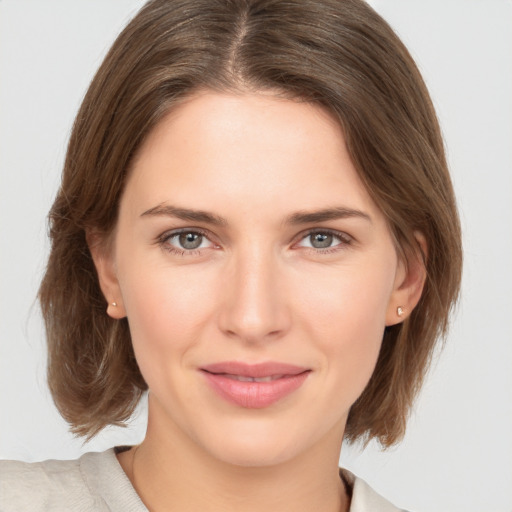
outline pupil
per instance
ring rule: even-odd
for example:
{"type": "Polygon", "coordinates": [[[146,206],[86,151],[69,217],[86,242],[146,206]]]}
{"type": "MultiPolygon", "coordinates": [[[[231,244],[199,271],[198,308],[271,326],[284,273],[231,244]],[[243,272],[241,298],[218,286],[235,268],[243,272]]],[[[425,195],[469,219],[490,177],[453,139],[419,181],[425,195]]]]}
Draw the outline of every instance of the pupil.
{"type": "Polygon", "coordinates": [[[326,233],[317,233],[311,236],[311,243],[314,248],[326,248],[331,246],[332,244],[333,239],[333,235],[326,233]]]}
{"type": "Polygon", "coordinates": [[[183,233],[179,235],[179,241],[181,246],[186,249],[194,249],[198,248],[201,244],[202,240],[202,235],[195,233],[183,233]]]}

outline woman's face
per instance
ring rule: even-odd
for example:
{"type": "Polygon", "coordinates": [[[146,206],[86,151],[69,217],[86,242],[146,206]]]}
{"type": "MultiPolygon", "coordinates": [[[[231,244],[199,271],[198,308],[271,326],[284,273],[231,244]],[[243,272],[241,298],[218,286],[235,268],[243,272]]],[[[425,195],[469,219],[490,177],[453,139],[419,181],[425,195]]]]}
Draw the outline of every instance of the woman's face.
{"type": "Polygon", "coordinates": [[[383,216],[365,190],[348,155],[340,126],[320,107],[261,94],[233,95],[204,92],[196,95],[172,111],[150,134],[134,162],[121,202],[112,255],[97,264],[104,293],[117,307],[108,306],[111,317],[128,317],[136,358],[150,390],[149,432],[177,436],[206,455],[239,465],[267,465],[287,461],[323,446],[340,445],[349,409],[367,384],[376,363],[385,326],[399,321],[396,309],[405,302],[407,280],[383,216]]]}

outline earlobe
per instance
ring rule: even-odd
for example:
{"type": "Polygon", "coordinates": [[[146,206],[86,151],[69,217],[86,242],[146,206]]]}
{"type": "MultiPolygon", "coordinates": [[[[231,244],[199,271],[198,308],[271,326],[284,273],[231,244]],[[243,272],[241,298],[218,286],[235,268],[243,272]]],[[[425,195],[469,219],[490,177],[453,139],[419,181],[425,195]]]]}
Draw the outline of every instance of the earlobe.
{"type": "Polygon", "coordinates": [[[407,262],[400,262],[395,283],[395,287],[389,302],[386,317],[386,326],[394,325],[403,322],[411,313],[418,303],[421,297],[426,279],[426,269],[427,247],[425,238],[422,233],[416,232],[414,233],[417,243],[417,249],[407,257],[407,262]]]}
{"type": "Polygon", "coordinates": [[[106,311],[109,316],[115,319],[120,319],[125,317],[126,315],[124,308],[122,305],[115,301],[111,302],[109,302],[106,311]]]}
{"type": "Polygon", "coordinates": [[[106,311],[109,316],[115,319],[120,319],[126,317],[126,313],[124,307],[116,270],[111,244],[100,235],[91,231],[87,231],[86,236],[87,243],[96,269],[100,287],[107,303],[106,311]]]}

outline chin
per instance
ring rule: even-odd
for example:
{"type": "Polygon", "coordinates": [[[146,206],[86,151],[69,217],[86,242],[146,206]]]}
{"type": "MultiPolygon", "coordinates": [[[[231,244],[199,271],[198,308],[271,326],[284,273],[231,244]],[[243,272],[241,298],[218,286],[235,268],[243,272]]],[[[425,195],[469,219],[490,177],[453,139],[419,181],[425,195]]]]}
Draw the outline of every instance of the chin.
{"type": "Polygon", "coordinates": [[[235,428],[227,429],[223,432],[219,432],[202,445],[214,458],[235,466],[246,467],[262,467],[279,465],[292,460],[305,451],[313,444],[314,440],[302,439],[303,435],[299,432],[294,432],[293,427],[281,428],[274,422],[270,425],[239,425],[235,428]]]}
{"type": "Polygon", "coordinates": [[[215,458],[227,464],[247,468],[251,468],[275,466],[286,463],[291,460],[297,455],[294,450],[281,446],[277,447],[272,443],[266,443],[273,446],[262,446],[262,443],[246,443],[242,445],[234,445],[230,442],[230,446],[226,446],[222,451],[217,448],[213,454],[215,458]]]}

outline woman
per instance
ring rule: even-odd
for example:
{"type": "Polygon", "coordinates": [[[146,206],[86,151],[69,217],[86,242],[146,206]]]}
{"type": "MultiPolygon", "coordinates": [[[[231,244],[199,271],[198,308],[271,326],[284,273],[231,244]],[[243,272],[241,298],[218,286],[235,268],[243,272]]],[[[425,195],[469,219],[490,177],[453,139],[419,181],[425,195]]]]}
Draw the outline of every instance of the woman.
{"type": "Polygon", "coordinates": [[[92,83],[76,119],[68,150],[61,188],[50,214],[52,250],[40,297],[47,328],[49,351],[48,379],[56,404],[75,432],[89,439],[106,426],[127,421],[144,391],[149,389],[148,432],[140,446],[86,455],[78,461],[36,464],[5,463],[2,469],[2,505],[8,510],[168,510],[396,510],[362,481],[337,468],[341,440],[377,440],[389,447],[403,436],[408,411],[419,388],[437,338],[446,331],[448,315],[458,293],[461,260],[459,224],[438,125],[426,88],[409,54],[386,23],[364,3],[357,1],[159,1],[149,2],[117,39],[92,83]]]}

